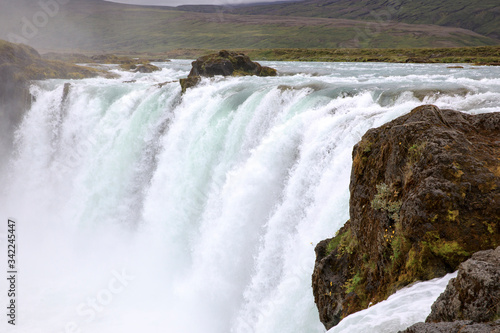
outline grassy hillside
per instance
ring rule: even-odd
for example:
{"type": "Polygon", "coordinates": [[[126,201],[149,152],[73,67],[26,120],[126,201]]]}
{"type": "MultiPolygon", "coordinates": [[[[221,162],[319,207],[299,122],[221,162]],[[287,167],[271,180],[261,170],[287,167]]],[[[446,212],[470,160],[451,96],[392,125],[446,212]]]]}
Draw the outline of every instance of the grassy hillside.
{"type": "Polygon", "coordinates": [[[165,7],[131,6],[95,0],[72,0],[67,4],[61,5],[56,14],[49,18],[43,27],[38,28],[35,35],[26,39],[22,32],[27,20],[32,21],[33,16],[41,10],[36,0],[0,0],[0,38],[7,39],[17,36],[42,52],[53,51],[97,53],[110,52],[161,52],[182,48],[223,49],[300,48],[377,47],[391,48],[398,47],[448,47],[493,45],[498,44],[497,40],[464,29],[426,25],[414,25],[399,23],[393,23],[382,26],[376,33],[365,34],[366,22],[361,20],[351,20],[326,18],[260,15],[242,15],[219,13],[203,13],[175,10],[165,7]],[[19,8],[20,4],[25,4],[24,8],[19,8]]]}
{"type": "Polygon", "coordinates": [[[500,40],[500,2],[496,0],[443,0],[439,1],[431,0],[308,0],[299,2],[252,6],[247,6],[233,9],[232,12],[242,14],[262,15],[260,14],[276,15],[319,17],[339,18],[374,21],[389,19],[395,21],[413,24],[432,24],[465,28],[495,39],[500,40]]]}
{"type": "Polygon", "coordinates": [[[500,46],[487,46],[483,47],[459,48],[440,48],[396,49],[282,49],[260,50],[244,50],[248,55],[255,59],[262,60],[288,61],[292,60],[304,61],[345,62],[386,62],[409,63],[468,63],[486,65],[500,65],[500,46]]]}
{"type": "MultiPolygon", "coordinates": [[[[249,55],[253,60],[284,61],[343,62],[381,62],[404,63],[465,63],[483,65],[500,65],[500,46],[484,46],[482,47],[452,48],[425,48],[407,49],[409,48],[385,49],[312,49],[297,48],[293,49],[240,49],[234,50],[249,55]]],[[[176,59],[195,59],[201,56],[217,52],[219,50],[203,49],[178,49],[160,54],[165,58],[176,59]]]]}
{"type": "Polygon", "coordinates": [[[100,72],[92,68],[79,66],[69,63],[61,61],[43,59],[36,50],[28,46],[14,44],[0,39],[0,77],[2,80],[2,85],[8,82],[17,81],[38,80],[54,78],[77,79],[97,76],[100,72]],[[7,76],[7,73],[13,73],[12,77],[7,76]]]}

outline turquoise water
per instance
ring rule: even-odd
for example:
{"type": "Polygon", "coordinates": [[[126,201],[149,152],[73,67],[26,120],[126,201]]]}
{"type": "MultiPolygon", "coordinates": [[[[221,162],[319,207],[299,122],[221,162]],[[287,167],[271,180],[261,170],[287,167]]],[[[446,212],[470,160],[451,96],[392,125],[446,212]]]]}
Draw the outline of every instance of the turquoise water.
{"type": "MultiPolygon", "coordinates": [[[[427,102],[473,114],[500,111],[500,68],[464,65],[464,69],[451,69],[444,65],[268,62],[281,73],[276,77],[204,78],[200,85],[181,96],[178,78],[187,76],[191,61],[177,60],[158,64],[163,70],[149,75],[120,72],[118,79],[54,80],[33,83],[32,92],[36,99],[16,134],[16,153],[7,162],[10,170],[1,176],[0,216],[18,219],[20,277],[19,322],[15,332],[262,332],[324,332],[312,297],[311,276],[314,264],[314,246],[321,240],[332,236],[347,221],[352,147],[368,129],[381,125],[427,102]],[[63,84],[70,81],[69,95],[63,100],[63,84]]],[[[395,332],[427,317],[431,304],[447,283],[448,276],[436,282],[418,285],[341,323],[333,332],[395,332]]],[[[7,240],[5,230],[0,227],[1,242],[7,240]]]]}

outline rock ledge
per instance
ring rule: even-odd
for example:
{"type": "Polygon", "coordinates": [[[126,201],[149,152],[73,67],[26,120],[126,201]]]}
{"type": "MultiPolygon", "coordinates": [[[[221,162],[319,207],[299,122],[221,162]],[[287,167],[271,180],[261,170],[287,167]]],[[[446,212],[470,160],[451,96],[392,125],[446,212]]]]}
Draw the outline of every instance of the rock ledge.
{"type": "Polygon", "coordinates": [[[451,110],[442,110],[432,105],[424,105],[378,128],[369,130],[354,148],[350,188],[350,219],[333,238],[322,241],[316,247],[316,263],[312,278],[312,286],[321,321],[328,330],[346,316],[385,299],[399,289],[416,281],[429,280],[457,270],[459,265],[478,251],[495,248],[500,245],[500,149],[500,113],[471,115],[451,110]]]}
{"type": "Polygon", "coordinates": [[[500,246],[494,250],[481,251],[476,253],[468,260],[460,264],[457,276],[449,282],[447,287],[432,306],[432,312],[427,318],[425,323],[417,323],[400,333],[427,333],[454,332],[458,333],[473,332],[500,332],[500,246]]]}
{"type": "Polygon", "coordinates": [[[192,62],[192,68],[188,76],[188,78],[179,80],[184,93],[188,87],[189,88],[194,86],[200,81],[201,77],[212,77],[217,75],[228,76],[244,76],[248,75],[267,76],[276,76],[278,72],[274,69],[269,67],[263,66],[256,62],[251,61],[249,57],[242,53],[240,53],[223,50],[218,53],[203,56],[192,62]]]}

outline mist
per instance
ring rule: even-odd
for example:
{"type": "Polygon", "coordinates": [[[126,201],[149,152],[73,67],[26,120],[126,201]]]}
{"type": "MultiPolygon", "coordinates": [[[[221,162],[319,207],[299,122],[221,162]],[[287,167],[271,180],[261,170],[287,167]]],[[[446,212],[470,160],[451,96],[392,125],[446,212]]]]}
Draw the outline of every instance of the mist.
{"type": "Polygon", "coordinates": [[[0,38],[15,43],[22,43],[36,48],[39,52],[58,51],[69,52],[79,49],[91,48],[98,37],[99,33],[91,28],[85,21],[85,16],[92,15],[98,10],[101,0],[20,0],[16,1],[0,0],[0,6],[2,10],[0,14],[0,38]],[[75,20],[75,8],[78,4],[79,11],[84,20],[75,20]]]}

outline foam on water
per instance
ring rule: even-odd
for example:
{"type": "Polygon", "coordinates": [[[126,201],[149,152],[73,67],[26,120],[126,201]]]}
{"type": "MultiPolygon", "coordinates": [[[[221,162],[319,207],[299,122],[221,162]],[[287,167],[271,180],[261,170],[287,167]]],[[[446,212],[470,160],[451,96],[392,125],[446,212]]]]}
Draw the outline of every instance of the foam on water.
{"type": "MultiPolygon", "coordinates": [[[[72,81],[68,94],[64,99],[64,80],[53,80],[35,83],[31,90],[36,99],[17,132],[15,154],[5,161],[9,171],[1,175],[0,214],[5,221],[9,215],[18,221],[19,271],[18,323],[15,332],[250,332],[324,332],[313,299],[310,279],[314,264],[314,246],[322,239],[333,236],[348,218],[349,185],[352,147],[368,129],[379,126],[426,102],[471,113],[497,111],[500,106],[499,68],[452,70],[440,65],[376,64],[268,63],[284,74],[271,78],[251,77],[203,79],[200,85],[181,96],[177,79],[188,73],[190,61],[159,63],[163,70],[149,75],[119,72],[120,79],[101,78],[72,81]]],[[[446,279],[418,284],[369,309],[347,318],[334,331],[394,332],[426,317],[437,294],[445,288],[446,279]],[[388,325],[377,326],[377,320],[388,325]]],[[[7,240],[3,225],[0,229],[2,245],[7,240]]],[[[0,268],[6,272],[6,260],[1,261],[0,268]]],[[[1,291],[7,283],[2,279],[1,291]]]]}
{"type": "Polygon", "coordinates": [[[397,332],[406,328],[412,324],[418,322],[424,322],[427,316],[431,311],[431,305],[443,291],[446,287],[450,279],[456,277],[456,272],[447,275],[443,277],[424,282],[418,283],[398,291],[387,299],[366,309],[353,314],[345,318],[336,326],[328,331],[328,333],[370,332],[376,333],[393,332],[397,332]]]}

